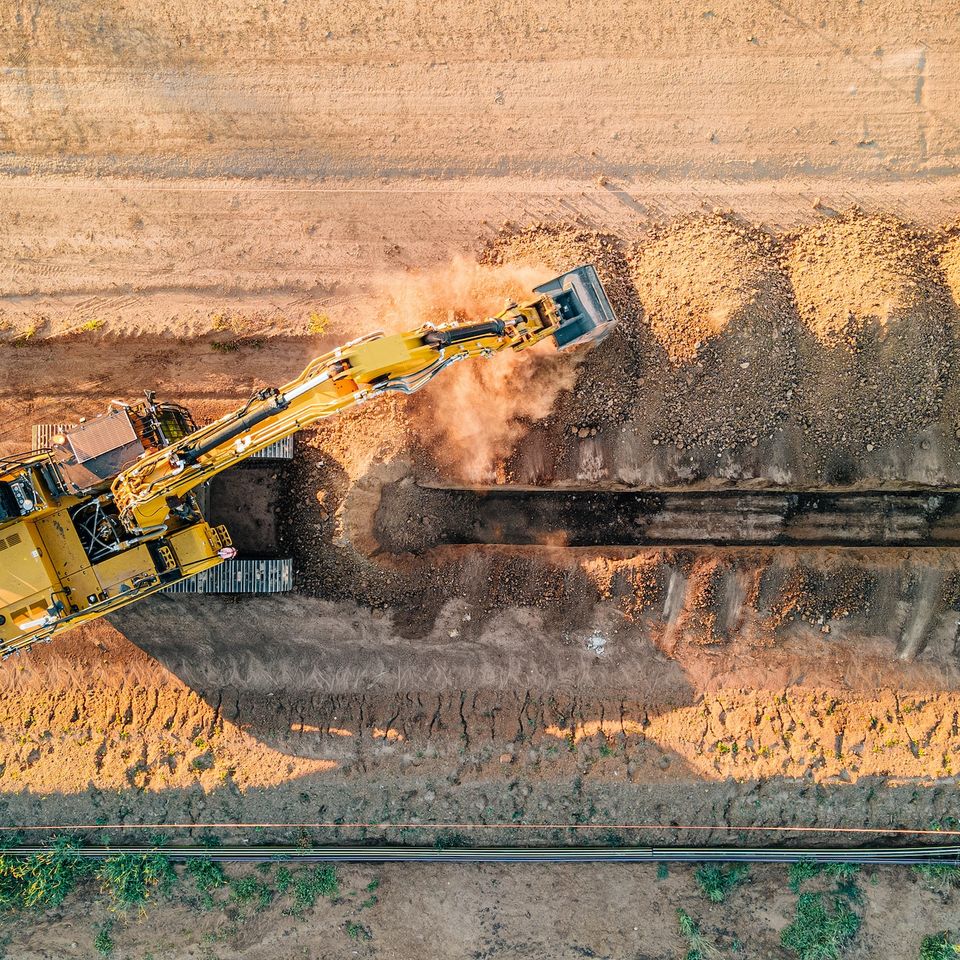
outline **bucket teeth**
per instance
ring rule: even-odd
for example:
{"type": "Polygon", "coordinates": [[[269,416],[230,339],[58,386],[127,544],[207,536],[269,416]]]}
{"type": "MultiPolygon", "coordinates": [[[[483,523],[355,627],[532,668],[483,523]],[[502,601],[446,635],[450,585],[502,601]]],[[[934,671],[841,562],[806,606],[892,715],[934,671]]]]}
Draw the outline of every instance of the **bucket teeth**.
{"type": "Polygon", "coordinates": [[[535,292],[551,297],[561,321],[553,336],[559,350],[572,349],[588,343],[599,342],[611,331],[616,322],[616,316],[593,265],[587,264],[569,271],[550,281],[535,288],[535,292]]]}

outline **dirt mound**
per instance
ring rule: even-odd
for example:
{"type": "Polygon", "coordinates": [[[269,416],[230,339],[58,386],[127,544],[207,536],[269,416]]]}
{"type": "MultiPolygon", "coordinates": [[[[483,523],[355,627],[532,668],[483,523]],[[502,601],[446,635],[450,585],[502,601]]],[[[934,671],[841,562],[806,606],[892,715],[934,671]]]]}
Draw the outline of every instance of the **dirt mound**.
{"type": "Polygon", "coordinates": [[[638,246],[632,265],[632,274],[650,329],[667,356],[658,377],[664,401],[656,419],[655,442],[672,443],[682,449],[697,445],[722,448],[771,440],[786,417],[795,385],[795,349],[791,327],[793,313],[789,286],[778,263],[775,242],[767,233],[728,216],[718,215],[680,218],[638,246]]]}
{"type": "Polygon", "coordinates": [[[853,211],[798,235],[786,259],[806,337],[801,339],[810,372],[803,385],[805,411],[801,417],[808,437],[821,444],[839,444],[856,455],[922,430],[939,419],[953,351],[952,305],[933,256],[930,237],[890,216],[869,216],[853,211]]]}
{"type": "Polygon", "coordinates": [[[687,217],[674,222],[639,248],[633,264],[633,278],[649,325],[672,361],[678,364],[696,357],[705,343],[723,333],[735,316],[747,310],[779,283],[772,252],[772,238],[732,218],[717,214],[707,217],[687,217]]]}
{"type": "Polygon", "coordinates": [[[788,256],[787,264],[802,319],[820,341],[830,346],[844,344],[853,349],[866,326],[886,327],[900,320],[917,321],[931,303],[942,299],[942,290],[930,261],[928,239],[892,216],[863,214],[854,211],[840,218],[826,222],[799,235],[788,256]]]}
{"type": "Polygon", "coordinates": [[[948,234],[946,241],[941,248],[939,259],[947,287],[956,305],[960,305],[960,222],[952,227],[948,234]]]}

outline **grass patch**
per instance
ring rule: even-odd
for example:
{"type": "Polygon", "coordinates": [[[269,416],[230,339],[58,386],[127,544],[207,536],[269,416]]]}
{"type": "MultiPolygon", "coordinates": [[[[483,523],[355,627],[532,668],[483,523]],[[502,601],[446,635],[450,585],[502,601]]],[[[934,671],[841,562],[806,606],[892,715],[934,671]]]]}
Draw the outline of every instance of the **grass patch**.
{"type": "Polygon", "coordinates": [[[337,873],[334,867],[328,864],[321,864],[312,869],[299,872],[293,876],[291,888],[294,902],[293,908],[295,913],[314,906],[318,898],[323,897],[333,899],[339,895],[339,881],[337,873]]]}
{"type": "MultiPolygon", "coordinates": [[[[213,907],[213,891],[229,886],[229,903],[243,907],[251,905],[258,911],[266,909],[278,893],[287,895],[293,903],[285,913],[296,914],[313,907],[320,898],[336,899],[340,894],[340,883],[335,866],[324,864],[292,870],[285,864],[276,867],[275,887],[269,883],[267,875],[274,865],[235,879],[230,878],[221,865],[208,856],[187,860],[184,871],[178,875],[168,855],[158,850],[145,855],[117,853],[99,862],[82,857],[79,841],[63,838],[31,856],[14,856],[0,843],[0,911],[45,910],[59,906],[80,882],[96,878],[102,893],[110,897],[110,910],[120,912],[136,906],[142,912],[146,902],[159,894],[168,895],[178,881],[190,877],[201,895],[204,906],[213,907]]],[[[95,949],[106,955],[112,948],[113,919],[96,930],[95,949]]],[[[374,877],[366,886],[366,898],[360,908],[375,907],[380,880],[374,877]]],[[[219,842],[212,838],[204,844],[213,847],[219,842]]],[[[9,838],[8,845],[18,842],[16,838],[9,838]]],[[[0,960],[3,954],[0,942],[0,960]]]]}
{"type": "Polygon", "coordinates": [[[839,900],[835,900],[833,913],[828,912],[819,893],[804,893],[799,896],[795,920],[781,933],[781,945],[795,953],[799,960],[837,960],[859,929],[861,922],[860,917],[839,900]]]}
{"type": "Polygon", "coordinates": [[[293,884],[293,875],[287,866],[281,866],[277,869],[276,878],[277,891],[281,894],[286,893],[293,884]]]}
{"type": "Polygon", "coordinates": [[[32,909],[46,909],[60,905],[78,882],[94,873],[95,864],[80,857],[78,843],[67,839],[59,839],[47,850],[25,858],[0,853],[0,909],[7,910],[32,909]]]}
{"type": "Polygon", "coordinates": [[[798,893],[802,884],[807,880],[819,874],[822,869],[822,865],[810,860],[801,860],[790,864],[788,871],[788,883],[789,887],[794,893],[798,893]]]}
{"type": "Polygon", "coordinates": [[[799,893],[801,886],[805,881],[821,874],[836,879],[839,886],[844,885],[848,888],[860,872],[860,865],[853,863],[820,863],[810,860],[800,860],[790,865],[788,872],[788,883],[791,890],[795,893],[799,893]]]}
{"type": "Polygon", "coordinates": [[[224,887],[228,881],[227,876],[221,864],[207,857],[187,860],[186,872],[193,880],[201,895],[201,904],[208,909],[213,906],[212,891],[224,887]]]}
{"type": "Polygon", "coordinates": [[[749,879],[750,869],[749,865],[744,863],[735,863],[724,865],[713,865],[703,866],[695,871],[695,879],[704,896],[712,903],[722,903],[731,891],[749,879]]]}
{"type": "Polygon", "coordinates": [[[257,910],[266,909],[272,901],[274,896],[273,890],[265,882],[254,876],[247,876],[231,881],[231,899],[238,904],[243,906],[255,904],[257,910]]]}
{"type": "Polygon", "coordinates": [[[936,934],[925,936],[920,945],[919,960],[956,960],[960,955],[960,944],[947,930],[936,934]]]}
{"type": "Polygon", "coordinates": [[[708,940],[703,936],[697,923],[681,908],[677,908],[677,915],[678,924],[681,936],[687,941],[688,947],[685,960],[717,960],[721,955],[720,951],[708,940]]]}
{"type": "Polygon", "coordinates": [[[913,867],[914,872],[928,889],[941,894],[949,892],[953,887],[960,887],[960,867],[947,864],[921,864],[913,867]]]}
{"type": "Polygon", "coordinates": [[[93,946],[97,953],[106,957],[111,955],[115,948],[115,944],[112,935],[113,920],[109,920],[98,929],[93,942],[93,946]]]}
{"type": "Polygon", "coordinates": [[[141,907],[155,892],[168,893],[177,879],[170,859],[163,853],[153,853],[144,855],[121,854],[105,859],[101,864],[97,872],[103,891],[110,894],[115,908],[123,910],[132,907],[141,907]]]}

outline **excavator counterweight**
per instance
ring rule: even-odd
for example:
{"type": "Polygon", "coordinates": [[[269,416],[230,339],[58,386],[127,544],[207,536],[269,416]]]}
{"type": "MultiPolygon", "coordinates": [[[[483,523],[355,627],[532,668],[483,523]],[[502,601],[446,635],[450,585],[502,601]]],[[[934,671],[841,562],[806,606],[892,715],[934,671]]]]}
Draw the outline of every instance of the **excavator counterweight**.
{"type": "Polygon", "coordinates": [[[480,321],[426,325],[407,333],[367,335],[312,360],[298,378],[282,387],[261,390],[237,411],[199,428],[187,410],[177,404],[156,402],[153,393],[137,404],[112,403],[107,413],[56,434],[47,448],[0,462],[0,657],[11,654],[215,566],[236,554],[227,528],[208,524],[194,491],[210,479],[299,430],[351,406],[391,392],[413,393],[451,364],[473,357],[490,357],[505,349],[524,350],[550,337],[563,350],[602,340],[615,323],[615,316],[594,268],[586,264],[536,288],[537,299],[510,305],[495,317],[480,321]]]}

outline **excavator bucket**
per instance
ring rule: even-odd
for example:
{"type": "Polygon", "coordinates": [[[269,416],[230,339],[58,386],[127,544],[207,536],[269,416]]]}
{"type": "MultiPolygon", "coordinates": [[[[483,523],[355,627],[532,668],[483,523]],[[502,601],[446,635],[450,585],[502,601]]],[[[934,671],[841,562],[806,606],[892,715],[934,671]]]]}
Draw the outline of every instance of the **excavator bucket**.
{"type": "Polygon", "coordinates": [[[611,331],[616,321],[616,317],[594,267],[588,264],[579,267],[535,288],[535,292],[549,297],[556,306],[561,322],[553,337],[559,350],[571,349],[588,343],[599,342],[611,331]]]}

